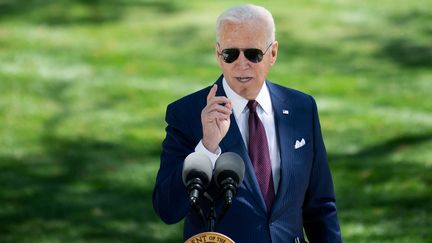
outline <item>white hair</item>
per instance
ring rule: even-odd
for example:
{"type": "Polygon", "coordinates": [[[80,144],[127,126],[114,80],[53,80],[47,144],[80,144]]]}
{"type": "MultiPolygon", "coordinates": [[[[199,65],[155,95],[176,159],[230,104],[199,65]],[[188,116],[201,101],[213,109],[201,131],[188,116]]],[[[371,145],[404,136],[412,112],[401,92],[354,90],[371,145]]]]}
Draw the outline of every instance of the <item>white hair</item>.
{"type": "Polygon", "coordinates": [[[275,41],[275,25],[274,20],[272,14],[268,10],[263,7],[255,5],[250,4],[246,4],[233,7],[223,12],[218,18],[216,24],[216,41],[219,42],[220,40],[220,31],[222,26],[226,23],[262,23],[263,19],[266,26],[267,34],[267,39],[268,45],[275,41]]]}

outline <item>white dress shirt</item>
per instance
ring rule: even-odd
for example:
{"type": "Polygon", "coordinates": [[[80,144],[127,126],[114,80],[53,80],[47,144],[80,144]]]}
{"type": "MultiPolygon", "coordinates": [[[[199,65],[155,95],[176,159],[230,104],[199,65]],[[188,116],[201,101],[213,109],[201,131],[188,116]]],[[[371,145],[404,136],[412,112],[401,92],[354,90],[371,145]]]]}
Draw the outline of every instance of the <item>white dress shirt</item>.
{"type": "MultiPolygon", "coordinates": [[[[270,94],[267,85],[264,83],[256,99],[259,105],[257,107],[257,113],[264,126],[269,147],[269,152],[271,163],[275,193],[277,192],[280,178],[280,155],[276,132],[273,110],[270,94]]],[[[249,137],[248,124],[249,110],[247,106],[248,100],[238,95],[228,84],[224,77],[223,79],[223,87],[228,99],[232,101],[234,115],[246,148],[248,147],[248,141],[249,137]]],[[[201,140],[195,149],[195,151],[204,153],[208,155],[214,165],[221,152],[220,148],[218,148],[217,155],[207,150],[203,145],[201,140]]]]}

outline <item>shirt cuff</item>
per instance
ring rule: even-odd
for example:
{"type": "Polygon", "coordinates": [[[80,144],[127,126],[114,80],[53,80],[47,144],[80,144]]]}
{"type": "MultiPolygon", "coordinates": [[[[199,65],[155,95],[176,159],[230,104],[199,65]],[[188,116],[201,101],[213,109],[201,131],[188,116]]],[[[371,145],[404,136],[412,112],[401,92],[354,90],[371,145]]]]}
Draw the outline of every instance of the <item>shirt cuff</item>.
{"type": "Polygon", "coordinates": [[[199,152],[203,153],[209,157],[213,165],[213,169],[215,166],[215,164],[217,159],[221,154],[221,150],[219,146],[216,152],[217,153],[214,153],[210,152],[203,144],[201,139],[200,141],[196,147],[195,148],[195,152],[199,152]]]}

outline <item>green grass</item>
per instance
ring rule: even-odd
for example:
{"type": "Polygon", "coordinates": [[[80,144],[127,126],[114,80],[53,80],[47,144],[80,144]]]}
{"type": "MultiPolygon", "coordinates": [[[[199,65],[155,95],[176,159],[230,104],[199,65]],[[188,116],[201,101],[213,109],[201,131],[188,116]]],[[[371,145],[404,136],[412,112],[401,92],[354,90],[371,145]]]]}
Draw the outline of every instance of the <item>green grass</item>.
{"type": "MultiPolygon", "coordinates": [[[[152,211],[151,198],[165,126],[164,113],[167,104],[214,81],[220,73],[214,57],[214,23],[219,13],[235,3],[231,1],[153,1],[148,0],[100,1],[68,0],[26,1],[0,0],[0,242],[181,242],[182,224],[168,226],[163,224],[152,211]]],[[[430,96],[432,88],[432,18],[430,1],[317,1],[254,1],[265,6],[274,13],[280,49],[277,63],[271,71],[269,78],[278,83],[312,94],[318,102],[322,127],[335,184],[342,233],[345,242],[431,242],[432,206],[432,100],[430,96]]]]}

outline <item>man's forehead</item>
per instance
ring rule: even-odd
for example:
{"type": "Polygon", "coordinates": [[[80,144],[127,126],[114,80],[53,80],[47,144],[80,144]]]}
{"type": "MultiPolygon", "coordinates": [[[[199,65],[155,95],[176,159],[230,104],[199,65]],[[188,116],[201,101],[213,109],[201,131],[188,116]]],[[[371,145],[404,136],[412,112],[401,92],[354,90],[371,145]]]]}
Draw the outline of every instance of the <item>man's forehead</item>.
{"type": "Polygon", "coordinates": [[[227,23],[222,25],[220,31],[220,43],[237,43],[235,42],[253,43],[259,45],[266,42],[267,38],[267,32],[263,24],[243,23],[227,23]]]}
{"type": "Polygon", "coordinates": [[[253,31],[256,30],[260,31],[259,30],[263,31],[265,29],[265,25],[261,22],[257,21],[251,21],[253,20],[249,21],[228,21],[221,24],[221,32],[231,32],[241,30],[249,30],[253,31]]]}

